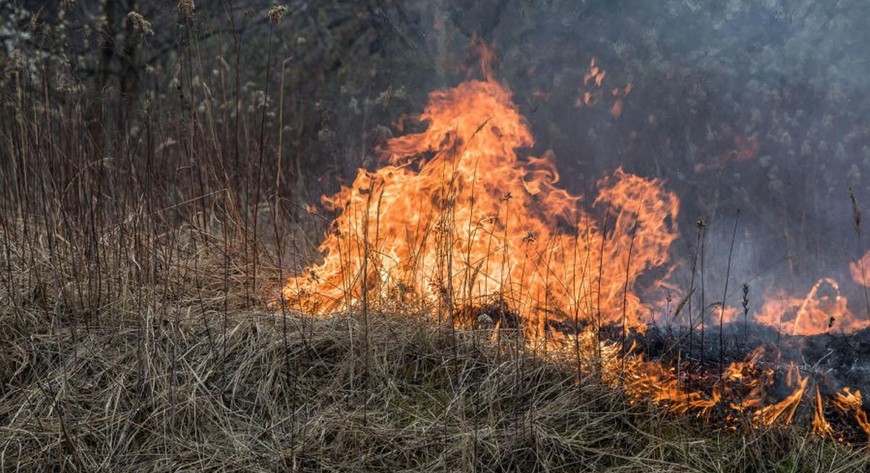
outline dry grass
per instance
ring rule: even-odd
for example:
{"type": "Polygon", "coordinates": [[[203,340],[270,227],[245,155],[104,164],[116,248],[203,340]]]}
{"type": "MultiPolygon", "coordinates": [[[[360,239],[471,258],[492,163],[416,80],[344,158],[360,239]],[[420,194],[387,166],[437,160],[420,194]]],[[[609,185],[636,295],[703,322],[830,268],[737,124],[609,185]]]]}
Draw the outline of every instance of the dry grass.
{"type": "MultiPolygon", "coordinates": [[[[193,77],[208,77],[196,47],[179,46],[178,89],[127,106],[107,89],[91,96],[58,86],[74,67],[45,60],[28,69],[8,69],[0,87],[0,154],[0,203],[0,471],[549,471],[850,472],[870,469],[870,455],[784,427],[762,432],[717,432],[695,419],[672,419],[650,405],[634,404],[599,380],[598,372],[583,373],[530,351],[511,332],[469,331],[446,329],[424,314],[401,307],[318,320],[267,307],[290,270],[302,268],[300,253],[323,228],[299,223],[300,202],[286,181],[285,147],[263,111],[243,100],[241,67],[236,67],[207,88],[193,77]]],[[[270,99],[283,105],[285,87],[270,99]]]]}
{"type": "Polygon", "coordinates": [[[574,370],[545,360],[511,342],[510,332],[501,332],[499,344],[488,331],[452,333],[420,314],[396,312],[371,316],[367,344],[362,322],[350,316],[319,319],[279,315],[264,308],[244,308],[239,295],[220,292],[224,260],[208,254],[221,246],[200,244],[197,254],[191,251],[192,242],[179,237],[178,257],[162,263],[167,279],[147,287],[131,287],[103,296],[100,307],[85,311],[80,302],[62,300],[70,262],[51,258],[49,251],[8,240],[0,262],[7,270],[0,295],[0,470],[137,471],[696,471],[865,472],[870,464],[866,453],[810,438],[794,428],[751,433],[714,432],[695,419],[667,419],[650,406],[632,405],[590,373],[579,387],[574,370]],[[36,271],[40,266],[45,292],[16,293],[36,271]]]}

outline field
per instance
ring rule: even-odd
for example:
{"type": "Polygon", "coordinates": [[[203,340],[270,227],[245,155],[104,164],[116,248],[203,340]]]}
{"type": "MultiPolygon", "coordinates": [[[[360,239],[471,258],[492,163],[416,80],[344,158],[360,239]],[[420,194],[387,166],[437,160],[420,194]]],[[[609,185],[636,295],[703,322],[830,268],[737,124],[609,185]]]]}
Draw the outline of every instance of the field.
{"type": "MultiPolygon", "coordinates": [[[[653,346],[646,327],[664,322],[648,319],[640,287],[655,277],[673,287],[665,262],[680,236],[679,200],[662,178],[632,169],[576,179],[596,187],[583,210],[576,195],[558,186],[559,168],[549,149],[537,158],[514,150],[532,147],[532,125],[519,113],[534,114],[533,93],[513,95],[498,77],[497,62],[516,59],[516,48],[501,58],[485,37],[451,38],[462,26],[440,27],[433,55],[395,56],[415,38],[396,25],[399,8],[390,2],[341,2],[307,9],[227,3],[225,9],[182,0],[169,11],[143,2],[61,2],[39,11],[26,2],[7,7],[0,89],[0,471],[423,471],[870,472],[865,404],[836,404],[848,366],[823,365],[839,358],[823,351],[814,367],[783,361],[751,394],[739,375],[726,382],[725,366],[744,366],[738,357],[727,357],[723,325],[745,323],[750,289],[729,279],[739,219],[727,222],[726,238],[710,237],[707,280],[702,253],[693,253],[690,284],[668,298],[662,317],[692,328],[666,340],[661,361],[646,360],[634,348],[653,346]],[[429,127],[396,118],[427,113],[429,127]],[[415,91],[397,83],[421,71],[415,91]],[[723,299],[703,295],[705,280],[723,299]],[[419,212],[416,230],[403,217],[419,212]],[[461,168],[468,155],[476,158],[474,168],[461,168]]],[[[819,282],[801,302],[822,316],[790,323],[791,336],[838,337],[840,353],[867,334],[859,297],[848,306],[836,282],[819,282]]],[[[635,93],[627,80],[611,91],[593,87],[606,76],[594,60],[583,63],[588,114],[618,121],[635,93]]],[[[706,163],[688,163],[697,173],[748,164],[759,150],[751,139],[706,163]]],[[[858,186],[849,208],[844,240],[863,242],[858,186]]],[[[689,232],[689,252],[707,236],[701,219],[689,232]]],[[[775,322],[756,321],[772,334],[782,329],[782,314],[775,322]]],[[[786,353],[786,341],[764,341],[786,353]]],[[[719,175],[716,189],[733,185],[719,175]]]]}

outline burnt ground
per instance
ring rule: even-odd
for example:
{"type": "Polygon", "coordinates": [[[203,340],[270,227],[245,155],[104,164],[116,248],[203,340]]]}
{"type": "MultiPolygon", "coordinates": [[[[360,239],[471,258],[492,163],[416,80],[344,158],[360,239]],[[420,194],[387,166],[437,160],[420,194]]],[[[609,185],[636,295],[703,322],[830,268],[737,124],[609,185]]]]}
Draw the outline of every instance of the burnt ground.
{"type": "MultiPolygon", "coordinates": [[[[778,402],[791,393],[795,386],[786,383],[788,368],[792,363],[798,367],[802,376],[808,376],[810,383],[796,417],[799,421],[809,424],[813,411],[812,401],[816,385],[824,399],[846,387],[866,393],[870,391],[870,328],[849,334],[823,334],[811,336],[785,335],[770,327],[753,324],[736,323],[723,326],[722,345],[718,328],[689,332],[684,327],[677,330],[651,327],[642,335],[632,334],[626,343],[635,343],[637,352],[643,353],[650,359],[674,366],[678,364],[686,374],[686,382],[709,392],[717,381],[722,368],[733,362],[747,361],[755,350],[763,350],[757,362],[758,370],[770,369],[773,374],[766,402],[778,402]]],[[[859,442],[866,442],[866,436],[850,418],[827,405],[825,412],[828,419],[846,438],[859,442]]],[[[611,328],[608,338],[619,341],[619,328],[611,328]]],[[[863,405],[865,412],[870,408],[870,402],[864,396],[863,405]]]]}
{"type": "Polygon", "coordinates": [[[823,334],[811,336],[797,336],[781,334],[771,327],[755,325],[732,324],[724,326],[724,342],[720,351],[718,328],[709,329],[704,332],[697,330],[690,334],[684,327],[677,331],[651,327],[644,335],[631,337],[631,341],[636,343],[641,351],[655,357],[666,359],[673,357],[678,350],[683,357],[696,361],[702,366],[717,367],[722,360],[726,364],[735,361],[744,361],[751,352],[760,347],[765,348],[765,354],[761,359],[762,363],[784,364],[790,361],[797,363],[804,373],[810,374],[820,382],[820,386],[831,391],[847,386],[867,392],[870,383],[870,328],[850,334],[823,334]]]}
{"type": "MultiPolygon", "coordinates": [[[[624,331],[620,326],[612,325],[601,327],[600,339],[624,345],[625,350],[675,369],[682,386],[693,391],[702,391],[709,397],[720,383],[723,371],[732,363],[754,360],[752,367],[742,371],[744,375],[758,379],[765,387],[761,406],[783,401],[796,387],[795,380],[788,378],[794,366],[802,377],[808,378],[808,386],[796,411],[794,422],[809,427],[815,410],[813,402],[817,388],[823,399],[825,416],[834,428],[838,439],[861,445],[867,441],[867,435],[857,424],[852,413],[845,413],[833,407],[827,400],[845,388],[870,394],[870,328],[847,334],[829,333],[807,336],[784,334],[772,327],[746,321],[717,326],[689,330],[687,326],[670,326],[650,325],[642,333],[635,330],[624,331]]],[[[514,330],[521,326],[522,316],[511,309],[505,302],[498,300],[478,306],[467,306],[457,311],[454,320],[460,328],[481,330],[503,329],[514,330]]],[[[704,416],[712,423],[734,426],[734,411],[728,404],[745,402],[751,394],[749,385],[740,381],[729,381],[722,400],[704,416]]],[[[556,317],[545,322],[549,331],[573,334],[593,327],[589,320],[581,320],[577,326],[570,318],[556,317]]],[[[870,411],[870,398],[862,397],[864,411],[870,411]]]]}

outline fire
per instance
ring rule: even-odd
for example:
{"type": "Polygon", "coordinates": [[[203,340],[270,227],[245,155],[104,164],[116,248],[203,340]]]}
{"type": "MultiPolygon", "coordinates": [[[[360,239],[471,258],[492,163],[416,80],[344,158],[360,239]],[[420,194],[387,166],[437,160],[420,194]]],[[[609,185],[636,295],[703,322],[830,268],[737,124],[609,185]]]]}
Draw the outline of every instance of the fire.
{"type": "Polygon", "coordinates": [[[642,331],[646,324],[639,314],[645,313],[634,288],[640,274],[667,263],[670,246],[677,236],[676,221],[679,202],[674,194],[663,189],[662,181],[634,176],[619,169],[599,181],[599,193],[592,204],[605,214],[601,225],[580,206],[584,198],[557,187],[560,177],[551,155],[521,157],[519,153],[534,144],[528,125],[512,102],[509,90],[493,80],[465,82],[452,89],[433,92],[419,120],[427,124],[426,131],[390,139],[383,151],[386,164],[375,172],[360,170],[352,185],[342,188],[335,196],[322,198],[324,207],[339,214],[320,249],[325,259],[304,275],[290,279],[284,289],[285,299],[299,302],[306,311],[321,314],[350,309],[364,302],[407,297],[440,305],[448,312],[483,301],[502,300],[523,316],[527,328],[544,329],[534,322],[543,318],[618,325],[642,331]]]}
{"type": "Polygon", "coordinates": [[[763,369],[759,366],[759,362],[764,355],[764,349],[759,347],[750,354],[745,361],[732,362],[723,374],[723,382],[720,386],[719,397],[728,400],[729,406],[735,413],[741,414],[750,409],[755,409],[762,405],[764,392],[774,375],[773,369],[763,369]]]}
{"type": "Polygon", "coordinates": [[[863,408],[863,401],[861,392],[857,390],[853,393],[849,387],[845,387],[841,392],[835,394],[832,400],[832,404],[843,413],[850,414],[854,416],[859,426],[870,439],[870,420],[868,420],[867,412],[863,408]]]}
{"type": "Polygon", "coordinates": [[[857,262],[850,264],[850,271],[853,281],[857,284],[863,286],[870,286],[870,268],[870,250],[857,262]]]}
{"type": "Polygon", "coordinates": [[[823,278],[816,283],[805,297],[796,297],[780,292],[766,298],[766,302],[755,317],[757,323],[773,327],[785,334],[808,336],[829,333],[850,333],[868,326],[868,321],[851,312],[848,307],[848,299],[841,295],[839,285],[833,278],[823,278]]]}
{"type": "Polygon", "coordinates": [[[703,393],[699,388],[692,389],[687,381],[680,379],[675,369],[666,367],[660,363],[644,361],[642,356],[635,357],[626,362],[625,379],[628,394],[636,399],[648,399],[662,405],[670,412],[682,415],[693,412],[700,416],[710,414],[714,409],[725,413],[726,422],[737,422],[743,413],[748,413],[751,421],[759,426],[769,426],[777,422],[787,425],[791,423],[808,387],[810,376],[802,376],[796,365],[791,364],[786,371],[785,385],[792,391],[781,400],[771,403],[767,402],[775,379],[775,370],[759,365],[764,349],[756,349],[743,361],[733,362],[727,366],[708,394],[703,393]]]}
{"type": "MultiPolygon", "coordinates": [[[[591,58],[587,72],[583,75],[582,87],[578,96],[575,100],[574,106],[577,107],[585,106],[590,107],[595,107],[606,95],[603,87],[607,72],[598,65],[595,58],[591,58]]],[[[629,83],[622,87],[614,87],[610,88],[610,94],[613,99],[612,105],[610,107],[610,113],[613,118],[618,118],[622,115],[624,104],[626,99],[633,89],[633,84],[629,83]]]]}
{"type": "Polygon", "coordinates": [[[782,418],[782,422],[787,425],[792,421],[797,408],[800,403],[808,385],[809,377],[801,375],[796,365],[790,365],[787,374],[787,385],[795,389],[781,401],[771,405],[766,405],[755,412],[754,417],[764,425],[772,425],[777,419],[782,418]]]}
{"type": "MultiPolygon", "coordinates": [[[[573,194],[559,186],[560,176],[550,152],[536,157],[527,153],[534,143],[529,126],[512,100],[511,92],[493,78],[491,68],[498,58],[481,43],[485,80],[470,80],[450,89],[433,91],[419,119],[426,130],[389,139],[381,151],[382,166],[375,171],[360,169],[352,183],[333,195],[322,197],[322,206],[336,215],[319,249],[324,259],[288,281],[281,292],[284,301],[310,314],[325,315],[406,301],[427,304],[454,325],[467,325],[474,308],[493,307],[515,314],[516,324],[530,342],[553,347],[554,357],[576,356],[577,366],[601,368],[603,380],[621,389],[634,401],[653,401],[673,413],[717,417],[734,426],[741,420],[760,426],[792,423],[813,378],[791,363],[784,373],[788,395],[773,396],[775,381],[782,378],[782,363],[764,363],[765,350],[759,347],[743,360],[719,365],[719,371],[704,368],[694,360],[678,360],[673,365],[648,360],[624,343],[628,332],[642,334],[652,321],[637,292],[644,287],[674,287],[668,280],[670,249],[677,237],[678,197],[665,189],[663,181],[630,174],[619,168],[599,180],[595,198],[573,194]],[[624,339],[619,343],[600,337],[604,326],[620,326],[624,339]],[[660,277],[652,284],[639,282],[660,277]]],[[[818,281],[804,298],[775,293],[755,316],[756,321],[792,335],[852,332],[868,324],[851,313],[836,281],[826,278],[818,281]]],[[[829,400],[837,409],[852,416],[869,436],[870,428],[859,392],[846,389],[829,400]]],[[[832,428],[824,415],[823,397],[815,385],[813,428],[818,435],[829,435],[832,428]]],[[[606,75],[593,60],[583,82],[600,87],[606,75]]],[[[738,309],[720,306],[713,311],[725,322],[738,320],[738,309]]],[[[631,87],[611,91],[619,102],[618,115],[631,87]]],[[[475,312],[498,329],[509,321],[475,312]]],[[[736,159],[750,159],[755,145],[737,153],[736,159]]]]}
{"type": "Polygon", "coordinates": [[[835,435],[832,427],[825,417],[822,397],[817,384],[816,386],[816,392],[814,400],[814,416],[812,422],[813,433],[822,437],[829,437],[835,435]]]}
{"type": "Polygon", "coordinates": [[[737,135],[733,139],[733,148],[726,151],[713,158],[710,163],[704,163],[696,165],[695,172],[703,172],[713,170],[722,169],[727,164],[733,161],[736,162],[751,160],[755,157],[760,148],[760,143],[756,138],[737,135]]]}
{"type": "Polygon", "coordinates": [[[599,68],[596,64],[595,58],[591,58],[590,64],[588,72],[584,75],[583,82],[584,86],[589,85],[590,82],[594,82],[597,87],[601,87],[603,81],[606,76],[606,71],[599,68]]]}
{"type": "Polygon", "coordinates": [[[664,406],[672,413],[683,415],[695,411],[703,414],[718,404],[719,398],[715,392],[712,397],[706,397],[700,392],[688,390],[685,385],[678,377],[675,369],[667,367],[660,363],[645,361],[642,356],[627,361],[624,375],[626,390],[630,396],[638,400],[647,399],[664,406]]]}
{"type": "Polygon", "coordinates": [[[615,99],[611,107],[610,111],[611,115],[615,118],[619,118],[622,114],[623,110],[623,105],[626,98],[629,95],[633,88],[633,85],[630,83],[625,86],[621,88],[616,87],[611,90],[611,94],[615,99]]]}

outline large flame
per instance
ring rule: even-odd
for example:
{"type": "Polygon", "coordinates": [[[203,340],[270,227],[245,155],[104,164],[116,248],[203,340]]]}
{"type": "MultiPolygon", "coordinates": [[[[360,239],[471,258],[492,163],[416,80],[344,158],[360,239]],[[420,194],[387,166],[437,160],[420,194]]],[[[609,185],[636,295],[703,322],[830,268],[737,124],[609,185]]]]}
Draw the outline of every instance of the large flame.
{"type": "MultiPolygon", "coordinates": [[[[323,207],[337,214],[320,248],[324,260],[285,283],[282,299],[310,314],[327,314],[401,301],[430,304],[452,324],[463,325],[474,307],[509,308],[528,340],[560,347],[573,346],[578,366],[598,366],[605,381],[621,388],[635,401],[653,400],[675,414],[715,415],[734,426],[739,421],[761,426],[791,423],[804,398],[812,397],[813,429],[819,435],[832,435],[817,379],[791,363],[763,362],[764,348],[753,351],[745,360],[719,366],[718,374],[705,373],[678,359],[673,366],[646,360],[642,354],[599,336],[606,324],[642,333],[651,319],[637,292],[646,273],[647,286],[674,287],[666,280],[670,247],[678,235],[676,222],[680,200],[658,180],[636,176],[619,169],[598,181],[597,195],[590,201],[557,186],[560,178],[550,153],[538,157],[527,155],[534,141],[508,90],[485,68],[485,81],[468,81],[454,88],[431,92],[428,105],[418,119],[426,130],[390,139],[383,149],[383,166],[375,171],[360,170],[351,185],[322,200],[323,207]]],[[[756,321],[795,336],[854,331],[867,326],[867,321],[851,313],[836,281],[827,277],[816,283],[805,297],[775,293],[756,315],[756,321]]],[[[851,416],[869,436],[870,429],[860,392],[845,389],[829,400],[835,408],[851,416]]],[[[593,61],[583,84],[600,87],[606,75],[593,61]]],[[[737,319],[738,309],[719,305],[718,317],[726,323],[737,319]]],[[[864,284],[863,269],[870,264],[864,261],[851,267],[854,278],[864,284]]],[[[484,64],[492,64],[496,59],[492,51],[483,49],[484,64]]],[[[554,356],[569,356],[566,351],[554,350],[554,356]]]]}
{"type": "Polygon", "coordinates": [[[639,314],[645,313],[634,290],[639,274],[668,262],[669,247],[677,236],[675,221],[679,204],[674,194],[663,189],[662,182],[617,171],[599,181],[599,192],[594,202],[606,221],[601,225],[578,205],[584,199],[556,186],[560,178],[551,155],[520,157],[518,153],[534,144],[529,127],[512,102],[510,92],[499,83],[491,80],[466,82],[453,89],[435,91],[420,118],[427,130],[391,139],[383,150],[388,164],[374,172],[360,170],[352,185],[323,200],[325,208],[339,213],[332,229],[320,247],[325,260],[285,285],[285,298],[300,301],[308,312],[325,313],[354,307],[365,297],[372,301],[404,296],[441,304],[450,310],[498,297],[529,321],[568,318],[642,329],[645,325],[639,314]]]}

